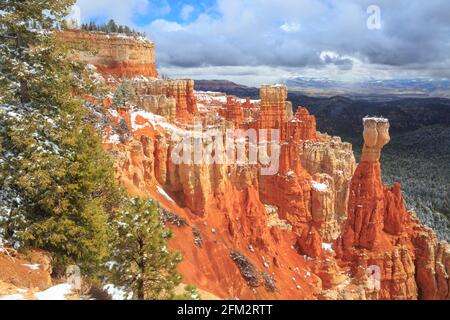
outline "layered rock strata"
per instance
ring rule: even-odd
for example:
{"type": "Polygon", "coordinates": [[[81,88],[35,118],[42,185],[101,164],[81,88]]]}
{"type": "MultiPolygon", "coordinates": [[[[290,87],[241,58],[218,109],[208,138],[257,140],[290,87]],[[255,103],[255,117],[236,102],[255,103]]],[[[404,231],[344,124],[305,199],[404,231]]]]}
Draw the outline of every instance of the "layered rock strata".
{"type": "Polygon", "coordinates": [[[79,30],[67,30],[57,34],[58,38],[65,42],[72,49],[71,54],[72,59],[88,64],[95,65],[100,72],[105,75],[109,75],[120,78],[131,78],[145,76],[143,77],[154,78],[158,76],[155,66],[155,46],[153,42],[141,37],[133,37],[120,34],[108,34],[100,32],[87,32],[79,30]]]}

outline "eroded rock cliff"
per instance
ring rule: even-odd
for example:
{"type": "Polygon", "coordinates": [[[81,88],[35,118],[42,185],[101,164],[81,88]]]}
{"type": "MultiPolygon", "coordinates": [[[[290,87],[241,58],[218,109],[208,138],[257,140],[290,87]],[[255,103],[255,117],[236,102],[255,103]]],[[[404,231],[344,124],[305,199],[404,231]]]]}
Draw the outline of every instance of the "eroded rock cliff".
{"type": "MultiPolygon", "coordinates": [[[[114,108],[100,99],[92,99],[104,112],[106,119],[98,119],[103,125],[105,147],[114,158],[117,178],[131,194],[154,198],[159,202],[166,221],[176,233],[171,248],[182,252],[184,258],[180,270],[186,283],[191,283],[221,298],[266,299],[449,299],[449,244],[438,241],[432,231],[426,228],[405,208],[399,184],[389,188],[381,182],[380,156],[383,146],[389,142],[389,123],[386,119],[370,118],[364,120],[364,149],[360,164],[356,167],[352,146],[338,138],[317,133],[315,119],[305,107],[292,114],[292,106],[287,100],[287,87],[280,85],[262,87],[258,101],[242,100],[217,93],[194,93],[192,80],[133,79],[132,85],[138,95],[133,107],[114,108]],[[263,174],[261,162],[216,161],[229,158],[226,150],[218,148],[212,153],[207,150],[211,143],[249,141],[250,136],[239,134],[218,137],[214,134],[232,129],[250,130],[267,129],[267,136],[257,136],[257,142],[272,139],[270,129],[279,130],[279,145],[268,147],[268,156],[280,151],[275,172],[263,174]],[[192,143],[188,151],[202,150],[199,163],[192,152],[181,162],[174,161],[173,155],[178,154],[181,141],[192,143]]],[[[245,146],[246,151],[252,149],[254,141],[245,146]]],[[[236,156],[237,148],[231,153],[236,156]]]]}
{"type": "Polygon", "coordinates": [[[112,76],[120,78],[131,78],[143,76],[149,78],[153,78],[158,76],[155,66],[155,47],[153,42],[141,37],[133,37],[120,34],[108,34],[100,32],[87,32],[79,30],[67,30],[57,34],[58,38],[67,43],[71,51],[72,58],[84,63],[94,65],[106,76],[112,76]]]}

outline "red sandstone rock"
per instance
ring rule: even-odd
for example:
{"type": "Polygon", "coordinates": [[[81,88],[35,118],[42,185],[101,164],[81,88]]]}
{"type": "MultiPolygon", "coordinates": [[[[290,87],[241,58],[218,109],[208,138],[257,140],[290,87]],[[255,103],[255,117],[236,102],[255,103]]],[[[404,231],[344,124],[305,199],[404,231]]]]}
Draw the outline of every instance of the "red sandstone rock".
{"type": "Polygon", "coordinates": [[[107,34],[99,32],[93,33],[77,30],[67,30],[57,34],[58,38],[67,43],[72,47],[72,58],[85,63],[95,65],[100,72],[106,76],[110,75],[121,78],[133,78],[138,76],[142,76],[152,78],[158,76],[155,66],[154,44],[150,41],[116,34],[107,34]],[[88,52],[87,48],[96,51],[95,55],[88,52]]]}
{"type": "Polygon", "coordinates": [[[260,113],[258,121],[260,129],[281,129],[283,125],[288,121],[287,102],[287,87],[283,85],[277,85],[275,86],[263,86],[260,91],[260,96],[261,100],[260,107],[260,113]]]}
{"type": "Polygon", "coordinates": [[[347,261],[351,261],[354,271],[354,275],[358,277],[354,267],[362,266],[362,270],[370,265],[380,269],[381,288],[371,297],[382,299],[448,299],[449,286],[448,277],[450,270],[444,261],[448,261],[449,247],[447,243],[438,244],[435,235],[425,229],[407,211],[404,205],[399,183],[391,189],[382,184],[379,159],[382,147],[390,140],[388,131],[389,125],[386,119],[365,119],[364,139],[365,143],[360,163],[353,178],[350,189],[350,198],[348,208],[348,220],[342,237],[337,243],[338,255],[347,261]],[[443,254],[437,258],[435,254],[437,251],[443,254]],[[365,257],[362,264],[360,257],[365,257]]]}
{"type": "Polygon", "coordinates": [[[287,123],[287,139],[298,142],[300,141],[317,140],[317,134],[316,121],[315,117],[310,115],[308,109],[301,107],[297,111],[294,117],[291,121],[287,123]]]}
{"type": "MultiPolygon", "coordinates": [[[[227,120],[233,123],[237,129],[238,128],[242,125],[244,118],[243,108],[247,107],[237,101],[235,97],[233,97],[229,96],[228,98],[227,96],[227,103],[223,105],[223,107],[220,111],[220,115],[224,117],[227,120]]],[[[249,103],[248,99],[246,103],[249,103]]]]}
{"type": "Polygon", "coordinates": [[[194,80],[169,80],[155,79],[150,81],[135,81],[133,84],[138,95],[148,95],[152,96],[159,95],[164,95],[167,97],[176,99],[176,117],[180,120],[184,121],[189,120],[193,116],[198,114],[196,99],[194,93],[194,80]]]}

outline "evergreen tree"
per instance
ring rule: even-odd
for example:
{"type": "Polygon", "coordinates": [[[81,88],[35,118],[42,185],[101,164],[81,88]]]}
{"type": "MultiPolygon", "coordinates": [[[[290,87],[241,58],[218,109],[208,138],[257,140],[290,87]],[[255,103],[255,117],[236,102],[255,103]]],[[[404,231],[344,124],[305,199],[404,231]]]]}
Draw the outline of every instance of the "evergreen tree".
{"type": "Polygon", "coordinates": [[[113,106],[116,107],[129,107],[130,103],[133,102],[136,97],[135,89],[133,87],[129,82],[125,81],[120,84],[120,85],[115,92],[113,98],[113,106]]]}
{"type": "Polygon", "coordinates": [[[66,51],[49,30],[61,24],[74,0],[46,1],[20,0],[9,0],[0,2],[0,225],[5,239],[20,248],[40,248],[51,252],[54,257],[54,270],[60,274],[68,264],[77,264],[85,271],[94,272],[108,255],[109,236],[107,226],[108,214],[120,205],[120,193],[113,175],[111,161],[103,150],[100,138],[86,119],[89,115],[81,99],[73,96],[73,92],[82,93],[90,86],[83,79],[83,68],[66,60],[66,51]],[[30,23],[41,26],[41,30],[29,28],[30,23]]]}
{"type": "Polygon", "coordinates": [[[198,291],[196,287],[192,285],[187,285],[184,290],[184,293],[180,295],[176,295],[174,299],[175,300],[184,300],[188,301],[189,300],[201,300],[201,296],[198,291]]]}
{"type": "Polygon", "coordinates": [[[118,27],[115,21],[111,19],[107,24],[107,32],[110,33],[114,33],[118,32],[118,27]]]}
{"type": "Polygon", "coordinates": [[[160,220],[160,214],[154,201],[135,198],[130,201],[128,206],[118,214],[114,220],[116,235],[114,245],[112,271],[114,281],[117,286],[123,287],[127,291],[132,292],[134,299],[143,300],[174,299],[174,288],[182,281],[176,270],[177,266],[181,259],[179,253],[171,253],[167,246],[167,241],[172,237],[171,233],[160,220]]]}

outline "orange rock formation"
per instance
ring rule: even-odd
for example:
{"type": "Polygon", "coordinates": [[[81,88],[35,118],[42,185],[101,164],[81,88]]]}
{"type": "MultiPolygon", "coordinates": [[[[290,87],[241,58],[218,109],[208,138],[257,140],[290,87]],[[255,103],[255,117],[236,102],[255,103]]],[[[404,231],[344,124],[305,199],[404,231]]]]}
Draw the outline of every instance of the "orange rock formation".
{"type": "MultiPolygon", "coordinates": [[[[432,231],[424,227],[404,206],[399,183],[390,189],[381,182],[380,160],[382,147],[389,142],[389,122],[384,119],[370,118],[364,120],[364,149],[360,164],[356,167],[352,146],[338,138],[317,133],[315,119],[305,108],[301,108],[293,115],[285,86],[264,86],[261,90],[261,101],[252,103],[248,98],[244,104],[232,97],[218,103],[216,95],[211,103],[202,100],[202,113],[198,114],[193,80],[153,80],[132,82],[138,96],[136,108],[111,110],[110,102],[103,105],[112,121],[104,121],[105,147],[114,157],[117,178],[131,194],[152,198],[159,202],[175,235],[170,244],[172,249],[181,251],[184,258],[180,268],[185,283],[191,283],[221,298],[262,299],[450,299],[450,249],[447,243],[438,241],[432,231]],[[180,142],[174,138],[174,133],[191,135],[198,148],[211,142],[213,138],[199,140],[207,131],[224,131],[231,127],[245,129],[280,129],[279,170],[273,175],[262,175],[260,164],[212,163],[174,163],[172,156],[180,142]],[[190,121],[194,118],[205,126],[196,132],[190,121]]],[[[216,152],[215,157],[224,156],[224,152],[216,152]]],[[[272,146],[269,155],[277,150],[272,146]]]]}
{"type": "Polygon", "coordinates": [[[353,273],[356,278],[365,278],[364,270],[371,267],[380,273],[380,289],[374,293],[376,298],[383,299],[449,299],[449,259],[450,249],[447,243],[439,243],[433,233],[428,229],[422,226],[419,222],[405,207],[399,184],[390,189],[381,182],[380,157],[382,148],[390,141],[389,132],[389,124],[386,119],[374,118],[366,118],[364,122],[364,148],[360,163],[353,177],[350,189],[350,198],[348,204],[348,218],[343,235],[337,242],[338,254],[343,260],[351,262],[353,273]]]}
{"type": "Polygon", "coordinates": [[[146,39],[126,36],[122,34],[108,34],[100,32],[96,32],[92,33],[79,30],[65,30],[64,32],[58,33],[58,37],[69,45],[72,49],[72,58],[87,64],[91,64],[96,66],[100,72],[107,76],[111,75],[120,78],[131,78],[141,76],[152,78],[158,76],[155,66],[155,56],[154,52],[155,48],[154,43],[146,39]]]}

